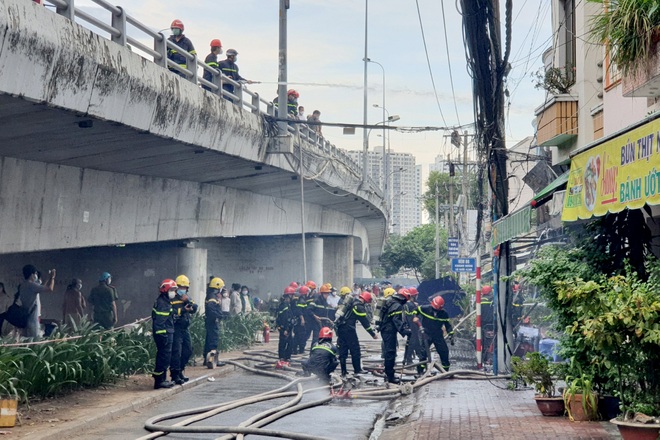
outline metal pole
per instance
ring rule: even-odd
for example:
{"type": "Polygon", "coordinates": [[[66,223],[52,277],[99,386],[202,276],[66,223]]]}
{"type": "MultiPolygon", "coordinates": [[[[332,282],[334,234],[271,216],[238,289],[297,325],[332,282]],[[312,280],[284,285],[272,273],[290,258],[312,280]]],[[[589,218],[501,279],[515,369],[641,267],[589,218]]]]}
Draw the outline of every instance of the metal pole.
{"type": "Polygon", "coordinates": [[[300,146],[300,164],[299,171],[301,202],[301,232],[302,244],[303,266],[303,280],[307,280],[307,269],[306,246],[305,229],[304,188],[304,171],[303,152],[304,150],[301,141],[300,146]]]}
{"type": "Polygon", "coordinates": [[[440,278],[440,264],[439,241],[439,197],[438,184],[436,181],[435,194],[435,240],[435,280],[440,278]]]}
{"type": "Polygon", "coordinates": [[[464,146],[463,169],[462,184],[463,206],[463,240],[463,256],[467,257],[469,249],[468,237],[467,230],[468,232],[467,209],[467,163],[468,141],[468,133],[466,130],[464,133],[464,146]]]}
{"type": "Polygon", "coordinates": [[[453,176],[450,175],[449,182],[449,200],[450,220],[449,229],[450,235],[453,239],[455,237],[454,222],[454,198],[453,176]]]}
{"type": "Polygon", "coordinates": [[[477,251],[476,262],[477,269],[476,267],[476,350],[477,368],[482,369],[482,325],[481,318],[482,320],[481,295],[481,253],[478,247],[477,251]]]}
{"type": "MultiPolygon", "coordinates": [[[[277,115],[279,119],[286,119],[288,114],[287,97],[287,10],[287,0],[280,0],[279,21],[279,61],[278,84],[278,108],[277,115]]],[[[288,124],[281,120],[278,124],[280,137],[288,134],[288,124]]]]}
{"type": "Polygon", "coordinates": [[[363,121],[365,128],[363,128],[363,173],[362,180],[363,184],[366,184],[368,177],[368,135],[366,126],[368,125],[367,112],[367,102],[368,98],[367,81],[368,47],[368,0],[365,0],[365,28],[364,51],[364,82],[363,87],[364,91],[363,106],[363,121]]]}

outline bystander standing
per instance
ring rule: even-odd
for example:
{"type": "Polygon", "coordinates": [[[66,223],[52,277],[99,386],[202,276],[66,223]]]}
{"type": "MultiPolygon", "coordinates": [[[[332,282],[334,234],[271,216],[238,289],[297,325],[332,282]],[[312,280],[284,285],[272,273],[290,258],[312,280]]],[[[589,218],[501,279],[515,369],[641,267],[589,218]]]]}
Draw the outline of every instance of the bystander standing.
{"type": "Polygon", "coordinates": [[[111,285],[112,277],[110,273],[104,271],[99,280],[99,284],[91,290],[88,300],[94,309],[93,314],[93,319],[95,323],[106,329],[112,328],[117,322],[117,308],[116,304],[118,297],[116,289],[111,285]]]}
{"type": "Polygon", "coordinates": [[[80,279],[74,278],[67,287],[64,295],[62,307],[63,319],[63,324],[70,325],[77,329],[85,313],[86,306],[86,302],[82,292],[82,282],[80,279]]]}

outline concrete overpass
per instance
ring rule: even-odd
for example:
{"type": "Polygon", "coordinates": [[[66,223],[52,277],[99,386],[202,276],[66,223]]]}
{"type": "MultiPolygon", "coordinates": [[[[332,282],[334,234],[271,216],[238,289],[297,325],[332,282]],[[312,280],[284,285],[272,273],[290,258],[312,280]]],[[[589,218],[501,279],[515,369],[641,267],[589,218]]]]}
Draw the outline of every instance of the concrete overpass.
{"type": "MultiPolygon", "coordinates": [[[[111,41],[70,20],[66,9],[59,8],[62,16],[27,0],[2,0],[0,8],[0,276],[10,286],[18,284],[21,266],[31,262],[43,269],[58,267],[58,291],[62,292],[69,278],[81,277],[89,290],[102,270],[112,272],[122,298],[123,321],[146,314],[161,279],[183,272],[190,274],[198,301],[209,273],[250,286],[263,298],[268,291],[277,294],[290,280],[303,280],[301,232],[306,231],[308,278],[343,285],[365,275],[382,250],[386,221],[382,195],[372,182],[363,183],[358,165],[326,140],[314,138],[308,131],[293,133],[292,143],[279,141],[268,113],[273,107],[254,94],[243,104],[234,104],[196,85],[197,74],[188,81],[126,47],[126,16],[113,23],[124,23],[124,36],[111,41]],[[301,157],[303,161],[303,191],[298,177],[301,157]],[[304,194],[304,226],[301,220],[301,194],[304,194]]],[[[48,319],[50,307],[58,307],[59,295],[44,299],[44,314],[48,319]]]]}

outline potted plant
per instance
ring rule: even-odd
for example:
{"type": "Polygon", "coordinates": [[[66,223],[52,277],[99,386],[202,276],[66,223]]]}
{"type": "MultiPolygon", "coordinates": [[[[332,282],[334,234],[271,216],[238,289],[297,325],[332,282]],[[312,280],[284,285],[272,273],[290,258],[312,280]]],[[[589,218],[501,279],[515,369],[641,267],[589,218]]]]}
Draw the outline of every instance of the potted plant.
{"type": "Polygon", "coordinates": [[[628,266],[624,274],[610,277],[600,282],[576,280],[572,285],[559,283],[559,297],[573,297],[577,302],[587,297],[598,298],[597,304],[589,307],[588,313],[578,313],[573,326],[568,329],[568,333],[580,337],[582,342],[593,349],[596,354],[591,363],[608,372],[618,391],[624,415],[610,421],[618,426],[623,438],[648,438],[657,439],[660,431],[660,424],[655,416],[660,415],[660,377],[657,373],[657,367],[660,363],[660,302],[657,293],[660,289],[660,266],[656,260],[650,260],[646,266],[647,275],[645,280],[628,266]],[[628,431],[632,431],[633,436],[643,431],[649,437],[628,437],[628,431]]]}
{"type": "Polygon", "coordinates": [[[544,416],[560,416],[564,414],[564,401],[562,397],[556,395],[556,389],[553,374],[552,367],[547,358],[537,351],[526,355],[526,359],[524,360],[516,356],[512,357],[512,379],[515,381],[521,380],[530,385],[534,385],[536,393],[535,400],[538,408],[544,416]]]}
{"type": "Polygon", "coordinates": [[[648,60],[655,46],[660,40],[660,9],[657,2],[651,1],[627,0],[608,1],[600,0],[588,0],[597,3],[606,4],[601,13],[594,16],[591,23],[592,27],[591,32],[595,39],[600,43],[608,45],[611,62],[616,64],[624,76],[636,72],[639,67],[643,67],[648,60]]]}
{"type": "Polygon", "coordinates": [[[566,410],[571,421],[590,421],[598,419],[598,396],[593,390],[593,380],[588,376],[580,371],[580,375],[575,377],[569,375],[565,379],[567,386],[563,394],[563,398],[566,410]]]}

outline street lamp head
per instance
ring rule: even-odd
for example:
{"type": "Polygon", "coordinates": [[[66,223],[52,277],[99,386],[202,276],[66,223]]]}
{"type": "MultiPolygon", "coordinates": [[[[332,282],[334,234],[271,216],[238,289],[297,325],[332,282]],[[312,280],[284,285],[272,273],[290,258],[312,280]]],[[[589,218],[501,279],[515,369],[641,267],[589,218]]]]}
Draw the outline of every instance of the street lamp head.
{"type": "Polygon", "coordinates": [[[389,122],[394,122],[400,120],[400,116],[398,115],[391,115],[393,116],[389,116],[388,119],[389,122]]]}

